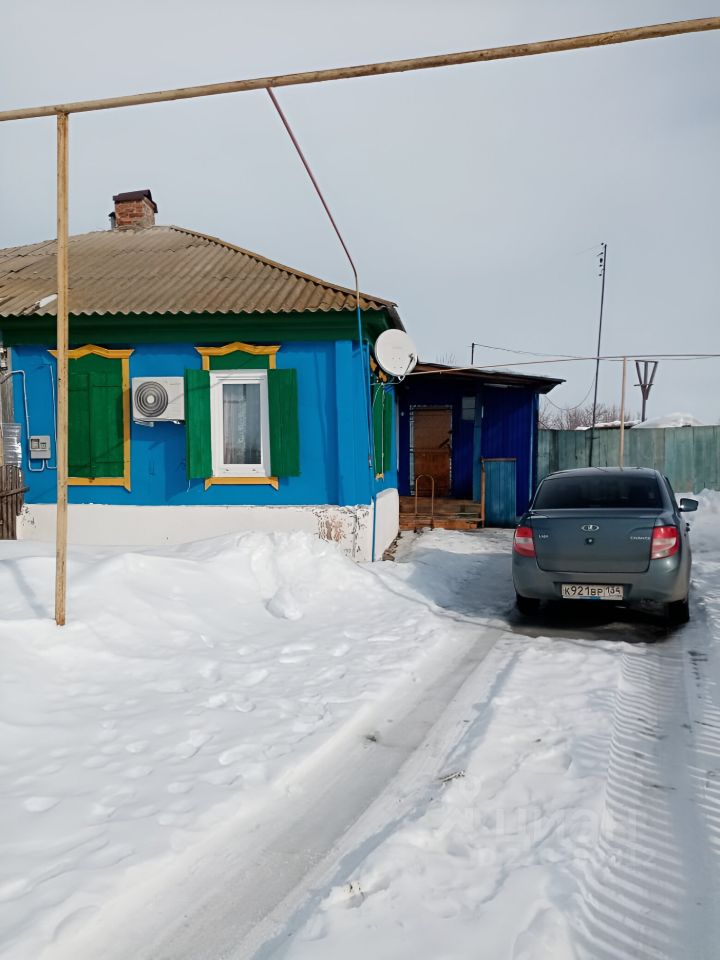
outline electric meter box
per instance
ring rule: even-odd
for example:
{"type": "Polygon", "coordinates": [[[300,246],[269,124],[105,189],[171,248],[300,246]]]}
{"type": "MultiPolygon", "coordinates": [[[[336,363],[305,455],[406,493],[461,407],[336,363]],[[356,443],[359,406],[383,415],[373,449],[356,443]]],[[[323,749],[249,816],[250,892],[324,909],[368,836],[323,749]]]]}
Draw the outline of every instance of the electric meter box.
{"type": "Polygon", "coordinates": [[[34,435],[29,438],[30,460],[47,460],[51,458],[50,441],[50,437],[46,435],[34,435]]]}

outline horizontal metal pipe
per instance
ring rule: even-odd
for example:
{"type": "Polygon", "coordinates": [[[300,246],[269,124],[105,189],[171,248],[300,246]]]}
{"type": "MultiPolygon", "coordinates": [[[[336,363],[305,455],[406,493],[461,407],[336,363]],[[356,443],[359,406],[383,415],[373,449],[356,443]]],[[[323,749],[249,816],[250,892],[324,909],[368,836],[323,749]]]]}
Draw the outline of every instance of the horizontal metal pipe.
{"type": "Polygon", "coordinates": [[[720,17],[709,17],[626,29],[568,38],[399,60],[203,85],[102,99],[90,100],[11,110],[0,112],[0,121],[6,121],[95,111],[256,90],[389,74],[539,55],[715,30],[720,29],[720,17]]]}

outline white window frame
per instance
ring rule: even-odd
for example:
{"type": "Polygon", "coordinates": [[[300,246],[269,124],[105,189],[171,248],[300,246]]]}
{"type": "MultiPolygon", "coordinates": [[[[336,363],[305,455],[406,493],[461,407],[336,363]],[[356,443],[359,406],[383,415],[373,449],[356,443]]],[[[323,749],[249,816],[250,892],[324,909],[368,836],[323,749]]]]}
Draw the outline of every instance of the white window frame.
{"type": "Polygon", "coordinates": [[[267,370],[249,370],[227,370],[210,372],[211,443],[213,477],[270,477],[270,439],[267,370]],[[223,411],[223,385],[228,383],[239,384],[260,384],[261,462],[257,464],[228,464],[224,462],[223,411]]]}

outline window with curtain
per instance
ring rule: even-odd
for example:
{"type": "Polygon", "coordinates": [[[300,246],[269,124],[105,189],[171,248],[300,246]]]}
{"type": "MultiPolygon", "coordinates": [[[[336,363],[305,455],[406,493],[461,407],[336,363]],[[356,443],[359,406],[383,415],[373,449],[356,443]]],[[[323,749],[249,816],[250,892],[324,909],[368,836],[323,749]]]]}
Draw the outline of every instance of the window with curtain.
{"type": "Polygon", "coordinates": [[[261,462],[261,405],[259,384],[237,383],[222,383],[223,435],[223,445],[224,449],[223,460],[224,464],[257,464],[261,462]]]}
{"type": "Polygon", "coordinates": [[[246,370],[242,371],[226,371],[210,374],[211,432],[213,476],[268,476],[270,472],[267,372],[263,370],[246,370]]]}

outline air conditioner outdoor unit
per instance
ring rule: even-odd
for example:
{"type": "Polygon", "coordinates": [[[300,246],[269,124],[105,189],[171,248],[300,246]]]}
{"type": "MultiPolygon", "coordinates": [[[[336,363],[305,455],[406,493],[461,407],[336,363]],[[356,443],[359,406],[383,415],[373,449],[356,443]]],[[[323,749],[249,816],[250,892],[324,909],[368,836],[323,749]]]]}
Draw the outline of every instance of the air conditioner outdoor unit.
{"type": "Polygon", "coordinates": [[[185,420],[184,397],[184,378],[180,376],[168,376],[164,377],[132,377],[132,394],[133,418],[136,422],[149,423],[156,421],[181,421],[185,420]]]}

